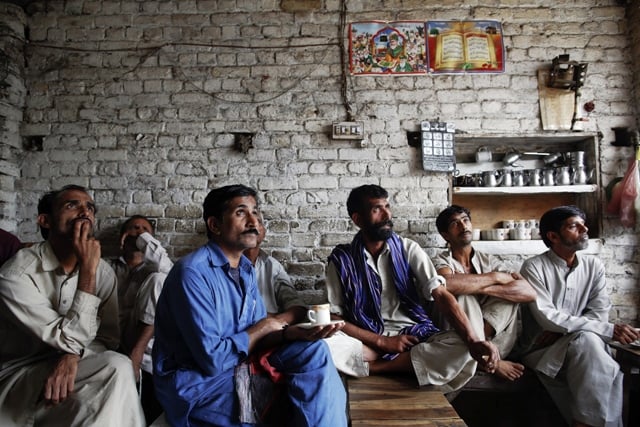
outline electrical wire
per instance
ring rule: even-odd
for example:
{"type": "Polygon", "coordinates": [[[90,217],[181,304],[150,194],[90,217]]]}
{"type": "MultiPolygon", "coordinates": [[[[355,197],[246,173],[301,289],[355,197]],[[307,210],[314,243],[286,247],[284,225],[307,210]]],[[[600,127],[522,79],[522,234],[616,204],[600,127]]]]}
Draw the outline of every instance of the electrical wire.
{"type": "Polygon", "coordinates": [[[345,46],[345,33],[347,25],[346,20],[347,11],[346,0],[341,0],[341,7],[339,27],[339,35],[340,39],[339,43],[340,47],[341,75],[341,95],[347,116],[347,121],[353,121],[353,110],[348,98],[348,70],[349,64],[347,60],[347,50],[345,46]]]}
{"type": "MultiPolygon", "coordinates": [[[[323,48],[338,46],[342,47],[339,42],[328,41],[323,43],[303,43],[299,44],[289,43],[282,45],[255,45],[249,46],[237,44],[213,44],[186,42],[178,42],[166,43],[150,46],[142,46],[108,49],[100,49],[82,48],[39,43],[27,44],[28,48],[33,49],[41,48],[46,49],[64,50],[69,52],[94,53],[137,52],[145,52],[134,66],[112,79],[116,80],[120,79],[139,69],[145,61],[154,55],[158,55],[167,48],[182,47],[201,47],[210,50],[214,48],[231,49],[244,49],[265,51],[265,49],[280,50],[323,48]]],[[[184,66],[177,61],[171,60],[172,69],[183,77],[186,84],[198,92],[205,94],[218,101],[228,103],[258,104],[270,102],[289,93],[314,72],[317,68],[313,67],[305,74],[295,79],[295,81],[281,92],[263,99],[239,100],[229,99],[218,94],[206,91],[189,78],[184,66]]],[[[249,93],[227,92],[228,96],[256,96],[249,93]]],[[[323,55],[319,63],[325,62],[330,49],[324,49],[323,55]]]]}

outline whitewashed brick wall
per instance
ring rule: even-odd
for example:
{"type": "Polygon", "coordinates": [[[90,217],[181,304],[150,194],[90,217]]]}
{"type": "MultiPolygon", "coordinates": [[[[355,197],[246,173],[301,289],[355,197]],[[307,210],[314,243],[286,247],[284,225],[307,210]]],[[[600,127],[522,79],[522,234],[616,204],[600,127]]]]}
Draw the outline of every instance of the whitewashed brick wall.
{"type": "Polygon", "coordinates": [[[0,39],[0,76],[4,76],[0,81],[0,228],[16,233],[17,199],[15,181],[20,175],[19,155],[21,151],[20,126],[23,120],[22,109],[25,101],[26,89],[24,85],[23,55],[25,15],[19,7],[0,3],[0,23],[3,35],[0,39]]]}
{"type": "MultiPolygon", "coordinates": [[[[383,77],[348,77],[347,92],[356,119],[365,122],[365,145],[328,138],[331,122],[347,118],[341,91],[341,70],[338,43],[341,0],[284,1],[269,0],[91,1],[35,1],[25,13],[30,42],[27,47],[25,80],[28,91],[21,136],[44,136],[43,151],[21,152],[12,162],[22,174],[15,176],[16,222],[21,238],[37,239],[34,223],[36,199],[47,189],[73,182],[92,188],[100,209],[100,225],[107,252],[113,250],[115,229],[125,217],[139,212],[158,218],[158,233],[176,258],[205,241],[199,206],[210,188],[231,183],[245,183],[259,189],[270,230],[267,248],[283,261],[302,289],[313,290],[323,279],[326,256],[335,244],[349,241],[355,230],[347,217],[344,203],[350,188],[365,183],[378,183],[389,189],[399,233],[416,238],[432,255],[444,245],[433,224],[436,214],[448,204],[448,177],[422,171],[418,150],[407,145],[406,131],[417,131],[420,121],[439,119],[453,122],[464,132],[519,134],[540,132],[536,70],[548,67],[555,56],[568,53],[571,59],[590,63],[582,99],[595,101],[596,109],[585,124],[585,130],[602,132],[601,160],[603,184],[622,174],[633,151],[627,147],[612,147],[612,126],[637,126],[634,73],[640,38],[625,14],[625,5],[615,0],[557,2],[547,0],[486,2],[472,1],[346,1],[347,22],[362,20],[497,19],[504,24],[507,72],[499,75],[383,77]],[[254,147],[245,154],[233,149],[233,132],[255,132],[254,147]]],[[[638,234],[622,228],[616,217],[605,219],[603,260],[607,263],[611,294],[615,305],[612,317],[638,322],[640,304],[638,234]]],[[[1,189],[14,193],[9,181],[0,181],[1,189]]],[[[637,3],[632,1],[627,8],[637,17],[637,3]]],[[[507,259],[519,264],[520,256],[507,259]]]]}

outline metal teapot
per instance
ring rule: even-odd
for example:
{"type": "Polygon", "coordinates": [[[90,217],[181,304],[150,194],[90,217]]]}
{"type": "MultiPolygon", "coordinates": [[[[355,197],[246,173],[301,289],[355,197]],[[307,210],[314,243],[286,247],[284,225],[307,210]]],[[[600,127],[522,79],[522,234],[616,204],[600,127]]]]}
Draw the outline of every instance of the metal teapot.
{"type": "Polygon", "coordinates": [[[526,183],[527,185],[532,186],[541,186],[542,184],[542,169],[529,169],[525,171],[526,178],[525,176],[526,183]]]}
{"type": "Polygon", "coordinates": [[[500,185],[505,187],[509,187],[513,186],[513,177],[512,170],[506,169],[502,169],[499,174],[500,174],[500,185]]]}
{"type": "Polygon", "coordinates": [[[476,162],[480,163],[485,162],[491,162],[492,160],[492,154],[491,150],[487,147],[483,146],[478,148],[476,154],[475,153],[476,162]]]}
{"type": "Polygon", "coordinates": [[[575,185],[588,184],[586,183],[590,182],[593,176],[593,169],[587,171],[584,165],[572,166],[571,183],[575,185]]]}
{"type": "Polygon", "coordinates": [[[512,171],[513,181],[513,186],[517,186],[517,187],[526,185],[527,179],[523,170],[514,170],[512,171]]]}
{"type": "Polygon", "coordinates": [[[555,185],[555,172],[553,168],[547,168],[543,170],[543,172],[542,181],[544,186],[551,186],[555,185]]]}
{"type": "Polygon", "coordinates": [[[555,185],[570,185],[572,182],[570,171],[570,167],[566,166],[555,167],[555,185]]]}
{"type": "Polygon", "coordinates": [[[482,180],[483,186],[488,187],[495,187],[501,184],[504,177],[496,171],[482,171],[482,180]]]}

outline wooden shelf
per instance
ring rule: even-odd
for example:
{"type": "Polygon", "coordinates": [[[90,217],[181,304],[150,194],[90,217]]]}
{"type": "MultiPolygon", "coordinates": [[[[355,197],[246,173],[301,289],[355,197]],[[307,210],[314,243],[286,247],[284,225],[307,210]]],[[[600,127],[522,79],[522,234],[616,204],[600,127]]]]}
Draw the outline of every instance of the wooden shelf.
{"type": "Polygon", "coordinates": [[[552,186],[531,186],[509,187],[503,187],[499,186],[493,187],[453,187],[453,192],[456,194],[492,195],[507,194],[534,194],[557,193],[592,193],[598,191],[598,186],[593,184],[587,184],[585,185],[574,185],[552,186]]]}
{"type": "MultiPolygon", "coordinates": [[[[474,239],[473,246],[476,250],[487,253],[499,255],[536,255],[544,252],[548,249],[545,245],[542,240],[518,240],[488,241],[484,240],[476,241],[474,239]]],[[[589,244],[588,248],[579,252],[583,254],[598,254],[602,251],[603,243],[602,239],[589,239],[589,244]]]]}
{"type": "MultiPolygon", "coordinates": [[[[579,206],[586,213],[590,236],[595,239],[602,237],[602,191],[600,183],[599,144],[599,135],[592,133],[580,133],[514,135],[500,134],[475,135],[471,134],[455,134],[456,176],[451,177],[450,203],[462,206],[470,210],[474,227],[479,230],[500,227],[501,222],[505,220],[539,219],[545,212],[556,206],[571,205],[579,206]],[[575,151],[584,151],[584,165],[591,179],[589,184],[580,185],[488,187],[458,186],[457,176],[477,175],[485,171],[510,170],[545,169],[544,156],[540,153],[567,153],[575,151]],[[505,154],[515,150],[523,155],[515,164],[507,166],[503,162],[505,154]],[[492,153],[491,161],[476,162],[476,153],[482,147],[492,153]]],[[[487,242],[481,241],[477,243],[490,246],[488,252],[533,254],[542,252],[546,249],[541,241],[519,241],[487,242]]],[[[601,246],[602,241],[594,242],[592,250],[601,246]]]]}

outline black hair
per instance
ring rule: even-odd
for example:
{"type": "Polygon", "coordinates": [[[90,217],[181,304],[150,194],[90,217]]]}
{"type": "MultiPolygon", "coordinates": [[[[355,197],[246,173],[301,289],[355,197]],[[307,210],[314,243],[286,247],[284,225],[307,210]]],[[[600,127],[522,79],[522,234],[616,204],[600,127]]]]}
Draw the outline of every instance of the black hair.
{"type": "Polygon", "coordinates": [[[141,215],[134,215],[130,217],[121,225],[120,230],[120,237],[125,232],[128,225],[133,221],[137,219],[141,219],[146,221],[151,227],[153,230],[153,225],[149,219],[145,216],[141,215]]]}
{"type": "Polygon", "coordinates": [[[543,214],[540,220],[539,227],[540,234],[544,243],[547,247],[551,247],[551,242],[547,237],[547,233],[551,231],[554,232],[559,233],[565,220],[571,217],[577,216],[586,221],[586,213],[576,206],[570,205],[572,206],[562,206],[553,208],[543,214]]]}
{"type": "MultiPolygon", "coordinates": [[[[221,220],[224,213],[228,207],[229,201],[236,197],[244,197],[249,196],[253,197],[257,200],[257,193],[253,188],[239,184],[235,184],[216,188],[210,191],[203,202],[203,218],[206,224],[209,217],[214,217],[219,220],[221,220]]],[[[214,237],[207,224],[207,234],[208,238],[214,237]]]]}
{"type": "Polygon", "coordinates": [[[438,216],[436,220],[436,224],[437,230],[441,233],[448,231],[452,216],[458,214],[466,214],[471,221],[471,215],[468,209],[458,205],[451,205],[443,210],[438,216]]]}
{"type": "Polygon", "coordinates": [[[355,213],[362,213],[364,209],[368,208],[367,202],[371,199],[388,198],[388,192],[380,186],[372,184],[363,185],[353,189],[350,193],[347,200],[347,210],[350,217],[355,213]]]}
{"type": "MultiPolygon", "coordinates": [[[[44,194],[40,199],[37,206],[37,211],[38,215],[44,214],[49,215],[53,214],[53,209],[57,198],[63,193],[70,190],[74,190],[81,191],[86,193],[88,192],[86,188],[82,186],[70,184],[71,185],[66,185],[59,189],[50,191],[44,194]]],[[[48,237],[49,233],[49,229],[47,228],[40,227],[40,232],[45,241],[48,237]]],[[[97,212],[97,207],[94,211],[97,212]]]]}

